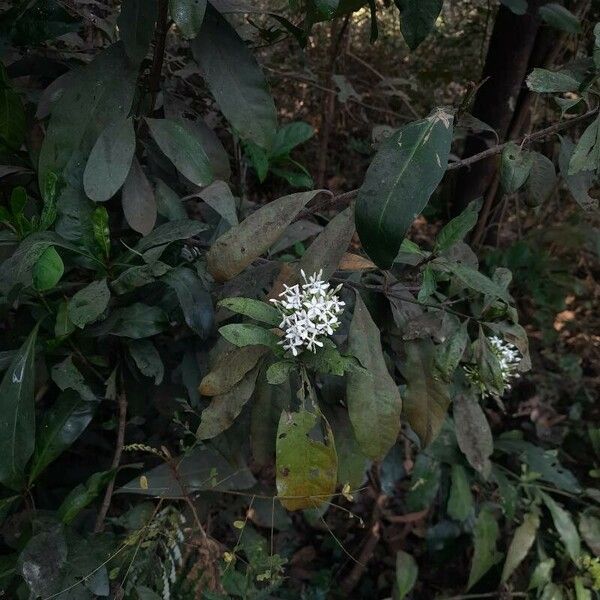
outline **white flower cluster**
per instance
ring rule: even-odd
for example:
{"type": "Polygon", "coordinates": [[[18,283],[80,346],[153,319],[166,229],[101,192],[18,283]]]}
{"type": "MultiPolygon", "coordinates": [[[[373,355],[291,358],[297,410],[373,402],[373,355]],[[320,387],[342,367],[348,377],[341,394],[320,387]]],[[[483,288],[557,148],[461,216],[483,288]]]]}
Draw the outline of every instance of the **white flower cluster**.
{"type": "MultiPolygon", "coordinates": [[[[511,390],[512,385],[512,381],[520,377],[517,368],[522,359],[520,352],[513,344],[506,342],[496,335],[488,338],[493,352],[498,359],[501,373],[503,391],[511,390]]],[[[487,385],[482,380],[478,368],[473,366],[464,366],[467,377],[472,384],[478,388],[483,398],[489,395],[499,395],[490,390],[487,385]]]]}
{"type": "Polygon", "coordinates": [[[290,350],[295,357],[305,348],[313,352],[323,345],[322,338],[328,335],[332,335],[339,325],[339,316],[343,311],[345,303],[339,300],[337,293],[342,285],[330,290],[330,284],[322,280],[322,270],[307,277],[302,269],[303,284],[291,286],[285,286],[285,290],[279,295],[279,299],[271,300],[282,314],[282,320],[279,326],[284,332],[285,338],[280,342],[286,350],[290,350]]]}

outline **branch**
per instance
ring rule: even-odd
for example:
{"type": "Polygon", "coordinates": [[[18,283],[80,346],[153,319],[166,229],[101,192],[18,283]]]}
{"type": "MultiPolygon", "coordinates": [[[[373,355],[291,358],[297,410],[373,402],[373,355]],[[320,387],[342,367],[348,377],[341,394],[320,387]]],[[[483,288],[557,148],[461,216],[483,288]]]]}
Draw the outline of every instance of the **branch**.
{"type": "MultiPolygon", "coordinates": [[[[123,385],[121,385],[121,391],[118,397],[118,405],[119,409],[117,438],[114,456],[111,466],[111,470],[116,470],[119,466],[124,444],[127,410],[127,400],[123,385]]],[[[94,531],[98,533],[104,530],[104,521],[108,512],[114,488],[115,477],[113,477],[107,487],[103,501],[99,512],[97,518],[94,531]]]]}
{"type": "Polygon", "coordinates": [[[157,95],[160,90],[160,84],[165,52],[166,40],[168,29],[168,9],[169,5],[168,0],[158,0],[158,12],[154,36],[154,48],[151,68],[148,81],[148,85],[151,96],[151,100],[149,113],[153,113],[157,95]]]}
{"type": "MultiPolygon", "coordinates": [[[[469,166],[487,158],[500,154],[508,144],[513,143],[520,145],[540,140],[588,119],[598,114],[600,109],[596,108],[583,114],[555,124],[517,139],[499,144],[479,153],[452,163],[448,163],[447,171],[451,171],[469,166]]],[[[308,209],[311,213],[318,212],[323,209],[346,205],[357,196],[359,189],[354,189],[336,196],[326,198],[318,202],[313,203],[308,209]]]]}

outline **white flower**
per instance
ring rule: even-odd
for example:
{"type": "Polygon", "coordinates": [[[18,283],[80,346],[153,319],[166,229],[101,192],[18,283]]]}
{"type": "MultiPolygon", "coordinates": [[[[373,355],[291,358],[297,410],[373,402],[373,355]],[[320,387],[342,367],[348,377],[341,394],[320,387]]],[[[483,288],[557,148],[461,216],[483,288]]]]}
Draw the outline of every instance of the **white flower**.
{"type": "Polygon", "coordinates": [[[271,300],[282,314],[282,320],[279,326],[284,332],[284,339],[280,342],[285,350],[290,350],[295,357],[305,349],[315,353],[318,348],[323,346],[322,338],[328,335],[332,335],[339,325],[339,315],[343,312],[345,303],[338,298],[337,293],[341,289],[341,285],[334,289],[330,290],[330,284],[322,279],[322,270],[307,277],[302,269],[301,274],[304,281],[302,285],[287,286],[277,299],[271,300]]]}
{"type": "MultiPolygon", "coordinates": [[[[513,344],[506,342],[496,335],[488,338],[492,351],[498,360],[500,368],[500,373],[502,380],[501,384],[503,392],[511,389],[513,380],[519,378],[520,374],[517,370],[518,366],[522,359],[520,352],[513,344]]],[[[465,371],[467,378],[479,391],[484,398],[487,396],[499,396],[498,391],[490,389],[482,379],[478,367],[473,365],[468,365],[463,367],[465,371]]]]}

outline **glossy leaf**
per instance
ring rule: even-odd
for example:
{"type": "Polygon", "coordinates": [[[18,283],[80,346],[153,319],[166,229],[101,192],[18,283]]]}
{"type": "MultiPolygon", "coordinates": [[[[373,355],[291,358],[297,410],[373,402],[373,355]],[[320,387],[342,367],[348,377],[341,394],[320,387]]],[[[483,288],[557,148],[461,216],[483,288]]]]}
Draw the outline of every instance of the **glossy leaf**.
{"type": "Polygon", "coordinates": [[[482,408],[473,394],[458,394],[454,400],[453,411],[457,440],[460,448],[473,468],[477,470],[486,480],[489,476],[491,469],[490,457],[493,451],[493,440],[491,430],[482,408]]]}
{"type": "Polygon", "coordinates": [[[162,151],[176,167],[178,171],[194,184],[204,186],[212,182],[213,176],[209,160],[201,141],[198,137],[193,136],[191,132],[178,121],[167,119],[152,119],[146,118],[152,136],[162,151]]]}
{"type": "Polygon", "coordinates": [[[272,149],[270,154],[271,158],[277,158],[286,156],[297,146],[307,141],[314,136],[315,132],[314,128],[306,122],[300,121],[288,123],[278,129],[274,141],[272,149]]]}
{"type": "Polygon", "coordinates": [[[253,394],[259,369],[254,368],[245,375],[241,380],[225,393],[213,397],[209,406],[202,411],[200,424],[196,432],[196,436],[202,440],[213,438],[220,434],[231,426],[242,410],[245,405],[253,394]]]}
{"type": "Polygon", "coordinates": [[[507,552],[506,559],[503,569],[501,578],[502,582],[506,582],[515,570],[527,555],[535,540],[539,526],[539,518],[537,514],[533,513],[527,513],[524,517],[523,521],[516,530],[507,552]]]}
{"type": "Polygon", "coordinates": [[[207,254],[207,267],[212,276],[218,281],[225,281],[240,273],[258,257],[267,251],[271,245],[275,242],[302,209],[320,191],[312,191],[292,194],[273,201],[258,209],[238,225],[230,229],[215,241],[207,254]]]}
{"type": "Polygon", "coordinates": [[[497,551],[496,545],[499,534],[499,529],[497,521],[492,511],[489,507],[485,506],[480,511],[474,529],[474,552],[467,586],[467,590],[473,587],[489,570],[493,566],[500,560],[501,556],[497,551]]]}
{"type": "Polygon", "coordinates": [[[152,230],[156,221],[157,211],[156,201],[152,187],[138,161],[135,157],[131,164],[130,170],[124,183],[122,193],[122,203],[124,215],[127,222],[132,229],[143,235],[148,235],[152,230]]]}
{"type": "Polygon", "coordinates": [[[381,460],[395,443],[400,430],[400,416],[402,409],[402,400],[397,386],[387,368],[381,346],[380,333],[361,297],[357,292],[355,306],[348,336],[348,352],[359,360],[364,370],[350,371],[347,376],[347,386],[346,391],[349,415],[356,438],[363,452],[372,460],[381,460]]]}
{"type": "Polygon", "coordinates": [[[106,279],[101,279],[92,282],[74,294],[72,298],[68,301],[68,316],[71,322],[80,328],[86,327],[86,325],[95,321],[103,314],[107,307],[110,299],[110,293],[106,279]]]}
{"type": "Polygon", "coordinates": [[[36,437],[36,446],[29,475],[29,481],[33,482],[45,468],[76,441],[91,421],[98,405],[95,401],[91,402],[83,399],[80,394],[72,390],[68,390],[60,395],[53,406],[44,415],[38,426],[38,431],[36,437]]]}
{"type": "Polygon", "coordinates": [[[277,127],[276,109],[265,79],[254,57],[240,37],[228,22],[214,10],[209,7],[206,12],[200,32],[192,43],[192,53],[202,70],[204,78],[220,109],[242,139],[250,140],[265,148],[271,148],[277,127]]]}
{"type": "Polygon", "coordinates": [[[412,428],[416,432],[424,446],[432,442],[438,435],[445,419],[450,400],[448,386],[435,374],[435,350],[432,342],[425,339],[412,341],[406,345],[406,361],[401,370],[407,382],[407,387],[404,396],[404,409],[403,414],[412,428]]]}
{"type": "Polygon", "coordinates": [[[355,209],[356,226],[361,241],[370,258],[381,268],[388,268],[394,261],[409,227],[423,209],[442,178],[446,170],[453,130],[453,115],[439,108],[425,119],[405,125],[382,143],[366,174],[364,182],[359,191],[355,209]]]}
{"type": "Polygon", "coordinates": [[[34,396],[35,374],[34,370],[35,348],[39,324],[34,328],[24,343],[15,354],[0,384],[0,482],[9,487],[19,487],[21,482],[25,467],[34,450],[35,442],[35,417],[34,396]]]}
{"type": "Polygon", "coordinates": [[[436,20],[440,13],[443,5],[443,0],[395,0],[401,15],[401,28],[402,34],[407,44],[411,50],[415,50],[434,28],[436,20]]]}
{"type": "Polygon", "coordinates": [[[184,38],[190,39],[194,37],[199,33],[204,17],[207,3],[206,0],[170,0],[170,12],[171,16],[181,31],[184,38]]]}
{"type": "Polygon", "coordinates": [[[124,183],[129,173],[135,150],[135,135],[132,118],[115,120],[105,128],[98,138],[92,149],[83,174],[83,184],[86,195],[96,202],[104,202],[114,196],[124,183]]]}
{"type": "Polygon", "coordinates": [[[335,491],[337,471],[337,455],[331,430],[324,418],[324,442],[313,439],[308,436],[318,423],[319,415],[303,409],[298,412],[284,411],[281,416],[277,432],[276,453],[276,478],[278,498],[285,508],[292,511],[307,508],[316,508],[329,498],[335,491]]]}

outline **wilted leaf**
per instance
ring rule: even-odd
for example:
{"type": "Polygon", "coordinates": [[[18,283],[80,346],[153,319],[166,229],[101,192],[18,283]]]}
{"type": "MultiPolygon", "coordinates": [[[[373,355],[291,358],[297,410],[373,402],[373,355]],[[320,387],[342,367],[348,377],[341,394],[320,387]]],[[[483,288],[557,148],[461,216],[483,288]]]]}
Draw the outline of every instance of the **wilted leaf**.
{"type": "Polygon", "coordinates": [[[221,352],[217,358],[215,364],[211,370],[202,380],[199,386],[199,393],[206,396],[215,396],[223,394],[230,390],[250,371],[255,367],[258,362],[267,351],[267,348],[263,346],[245,346],[243,347],[236,347],[227,351],[221,352]]]}
{"type": "Polygon", "coordinates": [[[381,460],[395,443],[400,430],[400,417],[402,409],[402,400],[397,386],[387,368],[382,350],[379,329],[372,319],[360,295],[357,292],[354,312],[348,336],[348,352],[359,360],[365,370],[349,371],[346,391],[349,415],[355,435],[363,452],[372,460],[381,460]]]}
{"type": "Polygon", "coordinates": [[[460,448],[467,458],[472,467],[478,471],[486,480],[489,476],[491,467],[489,458],[493,451],[493,440],[491,430],[482,409],[474,395],[470,394],[457,394],[453,404],[453,411],[457,440],[460,448]]]}
{"type": "Polygon", "coordinates": [[[60,395],[53,406],[46,412],[38,426],[38,431],[36,437],[36,445],[29,476],[30,483],[34,481],[44,469],[75,442],[91,421],[99,402],[84,400],[78,392],[69,390],[60,395]]]}
{"type": "Polygon", "coordinates": [[[394,594],[394,600],[403,600],[410,592],[416,583],[418,575],[418,566],[412,555],[401,550],[396,553],[396,568],[394,594]]]}
{"type": "Polygon", "coordinates": [[[127,222],[132,229],[144,235],[148,235],[152,230],[156,221],[157,211],[156,200],[150,183],[136,158],[134,157],[122,191],[122,201],[123,211],[127,222]]]}
{"type": "Polygon", "coordinates": [[[270,202],[253,213],[238,225],[230,229],[215,241],[207,254],[207,266],[209,271],[217,281],[226,281],[240,273],[275,242],[300,211],[320,191],[311,191],[292,194],[270,202]]]}
{"type": "Polygon", "coordinates": [[[500,560],[501,556],[496,549],[496,544],[499,533],[497,521],[492,511],[489,507],[483,506],[479,514],[474,529],[474,551],[467,589],[472,588],[490,568],[500,560]]]}
{"type": "Polygon", "coordinates": [[[202,440],[215,437],[231,426],[242,410],[244,406],[253,394],[258,373],[258,369],[255,368],[250,371],[236,384],[225,393],[213,397],[209,406],[202,411],[201,421],[196,433],[197,437],[202,440]]]}
{"type": "Polygon", "coordinates": [[[277,434],[276,452],[277,486],[278,498],[285,508],[292,511],[307,508],[316,508],[329,498],[335,491],[338,461],[332,433],[328,423],[324,420],[324,442],[314,440],[309,435],[318,422],[318,415],[303,409],[299,412],[283,412],[280,419],[277,434]]]}
{"type": "Polygon", "coordinates": [[[88,324],[97,320],[107,308],[110,296],[106,278],[94,281],[77,292],[68,302],[68,315],[71,322],[81,328],[88,324]]]}
{"type": "Polygon", "coordinates": [[[404,126],[382,143],[366,174],[364,182],[359,191],[355,211],[356,225],[359,236],[369,257],[381,268],[388,268],[394,261],[408,228],[423,209],[446,171],[453,130],[453,115],[442,109],[438,109],[427,118],[404,126]]]}
{"type": "Polygon", "coordinates": [[[543,501],[546,505],[551,514],[555,527],[562,540],[569,555],[572,561],[577,565],[579,561],[581,553],[581,541],[575,525],[570,514],[550,497],[547,493],[540,492],[543,501]]]}
{"type": "Polygon", "coordinates": [[[507,552],[506,560],[503,569],[501,578],[502,582],[507,582],[514,571],[524,559],[528,553],[535,540],[539,524],[539,518],[537,514],[533,513],[529,513],[525,515],[523,522],[516,530],[507,552]]]}
{"type": "Polygon", "coordinates": [[[220,109],[242,139],[248,139],[265,148],[271,148],[277,126],[276,110],[265,79],[253,55],[229,23],[212,8],[208,6],[200,32],[191,45],[194,58],[200,65],[204,78],[220,109]]]}
{"type": "Polygon", "coordinates": [[[34,396],[35,374],[34,370],[35,348],[39,324],[34,328],[24,343],[15,354],[0,384],[0,482],[9,487],[19,487],[22,480],[23,472],[27,463],[33,452],[35,443],[35,415],[34,396]]]}
{"type": "Polygon", "coordinates": [[[88,197],[97,202],[104,202],[111,198],[121,187],[125,181],[130,169],[135,150],[135,135],[132,118],[115,120],[105,128],[94,145],[87,161],[83,176],[83,186],[88,197]]]}
{"type": "Polygon", "coordinates": [[[162,151],[171,161],[180,173],[193,183],[200,186],[205,186],[212,182],[213,176],[208,157],[199,138],[192,135],[192,133],[178,121],[167,119],[152,119],[146,118],[152,136],[162,151]]]}
{"type": "Polygon", "coordinates": [[[435,373],[435,349],[433,343],[428,339],[418,339],[406,344],[407,359],[401,371],[407,382],[407,387],[404,397],[404,409],[403,413],[411,427],[417,433],[424,447],[432,442],[437,436],[446,417],[450,399],[448,387],[435,373]]]}

